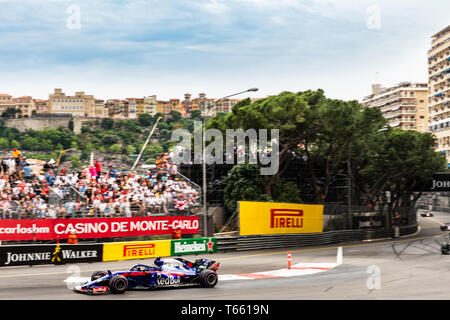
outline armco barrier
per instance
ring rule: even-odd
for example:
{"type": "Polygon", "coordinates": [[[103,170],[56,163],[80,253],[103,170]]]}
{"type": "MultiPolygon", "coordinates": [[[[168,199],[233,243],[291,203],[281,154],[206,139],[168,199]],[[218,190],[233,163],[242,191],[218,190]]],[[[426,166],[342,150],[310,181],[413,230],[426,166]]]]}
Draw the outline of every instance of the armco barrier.
{"type": "Polygon", "coordinates": [[[16,245],[0,246],[0,267],[10,266],[49,264],[57,264],[110,261],[136,259],[146,259],[158,256],[163,257],[185,255],[190,255],[203,254],[217,252],[217,238],[194,238],[174,240],[141,241],[131,242],[117,242],[98,244],[57,244],[35,245],[16,245]]]}
{"type": "MultiPolygon", "coordinates": [[[[274,235],[246,236],[218,238],[218,251],[241,251],[265,249],[277,248],[293,246],[308,246],[323,245],[342,242],[371,240],[394,237],[394,229],[360,229],[356,230],[350,230],[334,231],[310,234],[296,234],[274,235]]],[[[418,225],[406,227],[400,227],[400,236],[412,234],[418,230],[418,225]]]]}

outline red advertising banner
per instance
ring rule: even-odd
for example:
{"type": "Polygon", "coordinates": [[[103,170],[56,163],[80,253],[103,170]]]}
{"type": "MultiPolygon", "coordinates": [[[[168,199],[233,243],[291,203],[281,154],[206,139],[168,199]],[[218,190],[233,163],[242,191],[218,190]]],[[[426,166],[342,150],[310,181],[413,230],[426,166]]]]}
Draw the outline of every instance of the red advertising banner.
{"type": "Polygon", "coordinates": [[[199,232],[199,220],[198,216],[167,216],[163,217],[146,217],[124,218],[98,218],[76,219],[42,219],[0,220],[0,241],[31,240],[67,239],[71,232],[75,232],[79,239],[87,238],[121,237],[151,235],[165,235],[172,234],[174,228],[179,228],[183,234],[194,234],[199,232]]]}

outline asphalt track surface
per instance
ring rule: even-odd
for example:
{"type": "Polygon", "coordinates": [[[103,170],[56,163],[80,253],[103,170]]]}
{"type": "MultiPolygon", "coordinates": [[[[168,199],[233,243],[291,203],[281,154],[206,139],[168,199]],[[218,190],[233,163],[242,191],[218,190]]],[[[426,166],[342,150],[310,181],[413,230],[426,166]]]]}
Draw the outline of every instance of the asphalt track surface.
{"type": "MultiPolygon", "coordinates": [[[[211,254],[206,257],[220,262],[219,274],[234,274],[260,272],[285,268],[287,264],[287,251],[292,251],[292,264],[303,263],[336,262],[337,247],[343,247],[343,263],[334,269],[316,274],[285,278],[260,279],[237,281],[222,281],[214,288],[190,288],[155,290],[133,290],[120,295],[111,294],[98,296],[91,296],[75,293],[68,289],[64,280],[71,276],[89,277],[92,272],[98,270],[126,270],[136,263],[152,264],[154,259],[147,259],[57,266],[49,265],[26,267],[5,267],[0,269],[0,300],[151,300],[186,300],[334,300],[364,300],[381,299],[385,300],[432,299],[437,300],[450,298],[449,290],[450,280],[450,255],[441,255],[440,246],[448,236],[448,232],[440,231],[439,225],[445,222],[450,222],[450,214],[434,212],[435,216],[431,218],[418,217],[421,228],[417,234],[399,239],[388,239],[379,241],[343,243],[318,247],[299,247],[265,250],[211,254]]],[[[198,256],[185,256],[187,260],[199,258],[198,256]]]]}

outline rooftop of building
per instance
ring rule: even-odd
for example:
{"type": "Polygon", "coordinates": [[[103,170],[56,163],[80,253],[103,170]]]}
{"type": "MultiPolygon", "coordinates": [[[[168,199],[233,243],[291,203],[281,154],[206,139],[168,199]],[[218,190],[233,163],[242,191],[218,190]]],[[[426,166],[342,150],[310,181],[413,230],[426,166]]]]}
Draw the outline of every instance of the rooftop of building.
{"type": "Polygon", "coordinates": [[[449,32],[450,32],[450,25],[448,26],[435,34],[432,37],[433,39],[437,38],[449,32]]]}
{"type": "Polygon", "coordinates": [[[428,84],[426,83],[416,83],[410,82],[404,81],[406,82],[401,82],[391,87],[385,88],[386,87],[381,87],[381,84],[374,84],[372,88],[373,88],[373,92],[377,87],[379,91],[374,92],[368,96],[364,97],[363,101],[372,99],[372,98],[400,89],[404,88],[405,89],[421,89],[429,91],[428,90],[428,84]]]}

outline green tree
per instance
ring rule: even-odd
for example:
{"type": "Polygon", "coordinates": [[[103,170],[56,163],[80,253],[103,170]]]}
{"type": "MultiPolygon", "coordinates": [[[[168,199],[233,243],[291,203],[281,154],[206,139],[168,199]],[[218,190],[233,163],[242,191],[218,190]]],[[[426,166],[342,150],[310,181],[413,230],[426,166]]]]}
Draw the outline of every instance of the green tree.
{"type": "Polygon", "coordinates": [[[8,149],[9,147],[9,142],[7,138],[0,137],[0,149],[8,149]]]}
{"type": "Polygon", "coordinates": [[[122,152],[122,148],[120,144],[114,144],[110,146],[109,151],[113,153],[114,154],[120,154],[122,152]]]}
{"type": "Polygon", "coordinates": [[[142,113],[138,115],[138,122],[141,126],[146,127],[151,126],[153,122],[153,118],[150,114],[146,113],[142,113]]]}
{"type": "Polygon", "coordinates": [[[302,200],[299,194],[299,190],[297,184],[293,181],[288,181],[285,179],[281,178],[277,180],[277,181],[272,188],[272,196],[275,202],[294,203],[302,203],[302,200]]]}
{"type": "Polygon", "coordinates": [[[125,154],[130,155],[135,153],[136,151],[135,147],[132,145],[127,145],[125,148],[125,154]]]}
{"type": "Polygon", "coordinates": [[[174,122],[179,121],[181,118],[181,113],[175,110],[171,110],[173,111],[170,111],[169,116],[170,116],[170,120],[174,122]]]}
{"type": "Polygon", "coordinates": [[[324,124],[321,120],[321,114],[325,98],[322,90],[314,91],[301,92],[297,94],[289,92],[283,92],[278,95],[258,100],[253,102],[249,99],[242,100],[233,107],[231,112],[222,117],[217,117],[207,122],[207,128],[216,128],[220,130],[225,134],[227,129],[241,129],[244,131],[251,129],[257,130],[262,129],[267,129],[270,135],[270,130],[279,130],[279,170],[273,175],[263,177],[264,189],[267,195],[271,197],[272,187],[277,181],[287,167],[292,152],[297,146],[297,145],[316,133],[324,124]]]}
{"type": "Polygon", "coordinates": [[[225,207],[230,214],[234,213],[237,207],[237,201],[271,201],[271,199],[268,195],[264,193],[263,183],[258,166],[249,164],[233,166],[225,180],[226,186],[224,190],[224,203],[225,207]]]}
{"type": "Polygon", "coordinates": [[[20,145],[19,141],[16,140],[12,140],[10,143],[10,147],[12,148],[16,148],[20,149],[21,147],[21,143],[20,145]]]}
{"type": "Polygon", "coordinates": [[[81,163],[82,165],[80,157],[77,155],[73,155],[69,158],[70,162],[71,160],[72,168],[76,169],[81,168],[81,163]]]}
{"type": "Polygon", "coordinates": [[[76,150],[80,147],[78,147],[78,143],[76,141],[72,141],[70,147],[70,149],[76,150]]]}
{"type": "Polygon", "coordinates": [[[421,193],[415,191],[417,186],[431,180],[434,173],[444,171],[446,167],[446,162],[444,156],[435,151],[435,138],[432,134],[390,128],[376,134],[374,141],[367,155],[367,161],[360,171],[360,175],[365,182],[366,188],[365,193],[367,197],[364,204],[369,202],[378,203],[381,208],[387,207],[389,216],[388,223],[392,223],[392,214],[414,206],[421,193]],[[388,190],[391,197],[386,196],[388,190]]]}
{"type": "MultiPolygon", "coordinates": [[[[329,187],[333,177],[344,170],[347,174],[353,173],[346,167],[353,168],[358,164],[360,157],[365,156],[360,151],[367,150],[365,146],[369,144],[369,140],[387,123],[378,109],[362,107],[357,101],[346,101],[329,99],[322,97],[315,102],[321,104],[320,112],[316,116],[320,124],[315,133],[304,139],[301,144],[302,148],[296,148],[297,153],[305,159],[310,171],[309,181],[314,189],[316,203],[324,203],[328,195],[329,187]]],[[[314,102],[309,102],[310,105],[314,102]]]]}
{"type": "Polygon", "coordinates": [[[191,114],[191,119],[200,120],[201,120],[202,116],[201,115],[201,111],[199,110],[193,110],[191,114]]]}
{"type": "Polygon", "coordinates": [[[15,115],[22,112],[20,110],[15,108],[16,107],[8,107],[1,115],[1,117],[7,119],[11,118],[15,118],[17,116],[15,115]]]}
{"type": "Polygon", "coordinates": [[[101,127],[104,129],[109,130],[113,128],[115,123],[114,119],[110,118],[103,118],[101,122],[101,127]]]}
{"type": "Polygon", "coordinates": [[[106,148],[103,146],[101,146],[96,150],[100,153],[106,153],[106,148]]]}
{"type": "Polygon", "coordinates": [[[103,144],[109,146],[107,145],[117,144],[120,140],[120,138],[114,134],[105,134],[107,135],[103,136],[102,141],[103,144]]]}
{"type": "Polygon", "coordinates": [[[39,146],[39,141],[37,138],[31,137],[26,137],[22,142],[22,148],[26,150],[38,150],[39,146]]]}

